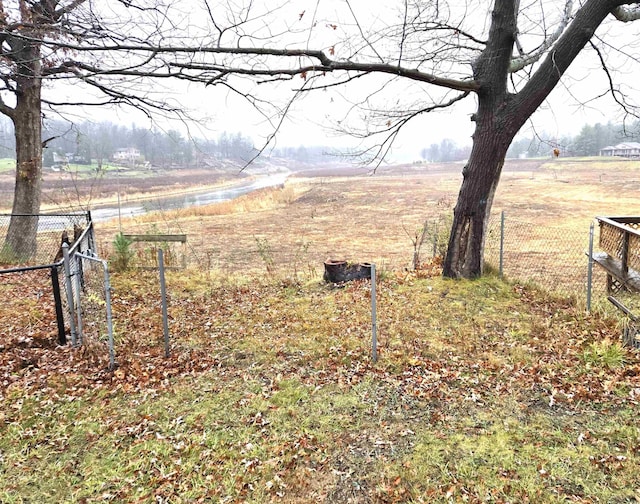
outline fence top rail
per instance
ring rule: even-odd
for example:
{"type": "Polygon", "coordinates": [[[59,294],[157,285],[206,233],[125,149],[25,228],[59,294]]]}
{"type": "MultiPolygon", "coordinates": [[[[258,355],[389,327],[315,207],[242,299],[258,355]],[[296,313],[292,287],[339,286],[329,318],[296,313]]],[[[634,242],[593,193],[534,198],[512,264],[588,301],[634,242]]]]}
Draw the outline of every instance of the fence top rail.
{"type": "Polygon", "coordinates": [[[134,234],[122,234],[125,238],[133,242],[178,242],[187,243],[187,234],[155,234],[157,235],[149,234],[140,235],[134,234]]]}
{"type": "Polygon", "coordinates": [[[14,216],[19,217],[49,217],[47,216],[56,217],[68,217],[89,216],[91,212],[71,212],[67,213],[47,213],[33,214],[11,213],[0,213],[0,216],[5,217],[10,217],[14,216]]]}
{"type": "Polygon", "coordinates": [[[103,265],[107,264],[107,261],[96,256],[94,256],[78,252],[78,253],[74,254],[74,257],[83,259],[95,262],[99,262],[103,264],[103,265]]]}
{"type": "Polygon", "coordinates": [[[626,225],[627,224],[640,224],[640,217],[595,217],[601,224],[605,224],[609,226],[617,228],[626,233],[640,237],[640,230],[638,230],[626,225]]]}
{"type": "Polygon", "coordinates": [[[55,263],[44,265],[27,266],[11,268],[7,269],[0,269],[0,275],[5,274],[17,273],[31,271],[46,269],[53,269],[59,267],[60,263],[55,263]]]}
{"type": "MultiPolygon", "coordinates": [[[[25,266],[6,269],[0,269],[0,275],[5,274],[30,271],[36,270],[56,268],[61,267],[64,262],[64,258],[58,261],[53,263],[42,265],[25,266]]],[[[92,232],[94,222],[90,221],[82,233],[69,249],[69,253],[72,255],[79,253],[78,250],[86,235],[92,232]]],[[[74,214],[78,216],[82,214],[74,214]]]]}

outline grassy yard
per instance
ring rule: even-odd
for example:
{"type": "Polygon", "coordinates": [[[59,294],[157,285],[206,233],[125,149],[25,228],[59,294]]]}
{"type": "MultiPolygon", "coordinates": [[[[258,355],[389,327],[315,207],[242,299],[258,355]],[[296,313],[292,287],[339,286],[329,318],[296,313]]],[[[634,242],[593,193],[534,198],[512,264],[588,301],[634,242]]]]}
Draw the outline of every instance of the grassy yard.
{"type": "MultiPolygon", "coordinates": [[[[82,348],[56,347],[56,330],[47,271],[4,277],[0,290],[0,502],[253,503],[624,503],[640,501],[640,427],[637,413],[640,396],[640,354],[619,344],[621,328],[598,304],[594,314],[586,316],[583,303],[552,295],[534,286],[487,277],[476,281],[451,281],[441,278],[439,260],[427,260],[418,271],[406,271],[412,255],[411,234],[429,216],[450,212],[461,174],[457,171],[408,166],[403,173],[326,179],[316,176],[219,205],[151,214],[122,222],[126,232],[188,233],[192,268],[167,273],[172,354],[165,359],[157,273],[135,270],[112,274],[117,368],[109,371],[105,342],[90,339],[82,348]],[[378,266],[378,362],[371,362],[370,284],[361,281],[338,289],[324,284],[317,269],[327,257],[375,261],[378,266]]],[[[506,169],[495,204],[534,226],[586,230],[595,215],[633,214],[639,167],[560,161],[531,163],[506,169]]],[[[108,256],[118,222],[96,224],[101,256],[108,256]]]]}
{"type": "Polygon", "coordinates": [[[0,160],[0,174],[10,173],[15,171],[15,159],[3,158],[1,159],[0,160]]]}
{"type": "Polygon", "coordinates": [[[436,264],[421,273],[384,273],[378,287],[379,361],[371,362],[370,290],[366,282],[335,289],[314,280],[301,283],[179,273],[169,275],[172,354],[164,359],[156,277],[136,272],[113,276],[118,369],[108,372],[106,352],[98,342],[79,350],[54,348],[36,336],[4,339],[0,448],[1,457],[0,502],[330,502],[502,502],[634,502],[640,499],[640,430],[636,411],[640,392],[640,364],[637,354],[618,345],[618,329],[612,321],[584,314],[566,301],[491,277],[475,282],[442,280],[436,264]]]}

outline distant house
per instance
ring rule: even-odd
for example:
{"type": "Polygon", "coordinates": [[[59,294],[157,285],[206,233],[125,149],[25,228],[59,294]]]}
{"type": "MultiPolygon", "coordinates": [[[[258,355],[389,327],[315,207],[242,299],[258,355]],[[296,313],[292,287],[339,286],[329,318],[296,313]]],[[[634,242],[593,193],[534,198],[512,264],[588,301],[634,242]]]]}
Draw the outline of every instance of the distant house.
{"type": "Polygon", "coordinates": [[[54,164],[66,164],[68,163],[68,159],[66,155],[55,152],[53,154],[53,160],[54,164]]]}
{"type": "Polygon", "coordinates": [[[117,149],[113,156],[113,161],[126,162],[135,162],[141,159],[141,154],[139,150],[133,147],[129,147],[127,148],[123,148],[117,149]]]}
{"type": "Polygon", "coordinates": [[[612,146],[605,147],[600,150],[600,156],[616,156],[630,158],[640,158],[640,143],[636,142],[625,142],[627,143],[622,143],[612,146]]]}

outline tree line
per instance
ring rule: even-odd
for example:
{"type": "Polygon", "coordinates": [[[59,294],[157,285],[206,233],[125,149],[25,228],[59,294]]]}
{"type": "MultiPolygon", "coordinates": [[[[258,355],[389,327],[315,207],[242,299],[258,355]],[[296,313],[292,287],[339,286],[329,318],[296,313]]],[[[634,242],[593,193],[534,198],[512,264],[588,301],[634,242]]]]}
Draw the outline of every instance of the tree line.
{"type": "MultiPolygon", "coordinates": [[[[257,150],[252,139],[237,132],[223,132],[213,139],[189,139],[176,129],[165,130],[141,127],[134,124],[127,126],[106,121],[96,123],[87,121],[76,124],[60,121],[47,121],[43,126],[43,141],[46,145],[43,154],[43,165],[48,167],[56,164],[56,155],[72,155],[71,161],[78,164],[105,163],[112,159],[113,155],[118,149],[132,147],[140,151],[142,160],[159,167],[179,166],[184,167],[205,166],[219,158],[245,162],[255,156],[257,150]]],[[[609,122],[584,125],[576,136],[565,135],[560,137],[544,132],[536,136],[516,138],[507,151],[507,158],[531,158],[549,156],[556,147],[563,157],[597,156],[602,148],[626,141],[640,141],[640,120],[630,125],[609,122]]],[[[302,146],[277,148],[262,156],[284,158],[304,163],[335,162],[336,155],[333,149],[323,146],[302,146]]],[[[446,138],[437,143],[433,143],[421,150],[421,158],[430,162],[453,162],[467,159],[471,150],[471,145],[459,145],[451,139],[446,138]]],[[[0,117],[0,158],[15,158],[15,137],[11,121],[0,117]]]]}
{"type": "MultiPolygon", "coordinates": [[[[523,136],[514,140],[507,151],[507,158],[530,158],[550,156],[554,149],[558,149],[562,157],[597,156],[602,148],[624,142],[640,141],[640,120],[631,125],[617,124],[610,122],[604,124],[600,123],[584,125],[576,136],[566,135],[559,137],[543,131],[540,135],[527,137],[523,136]]],[[[460,146],[450,139],[445,139],[438,143],[433,143],[428,147],[421,150],[422,159],[432,162],[440,162],[463,161],[467,159],[471,150],[471,146],[460,146]]]]}
{"type": "MultiPolygon", "coordinates": [[[[136,160],[136,164],[146,163],[152,166],[164,168],[173,167],[205,167],[216,164],[221,159],[244,163],[253,158],[258,151],[252,139],[238,132],[222,132],[215,138],[188,138],[176,129],[163,130],[156,128],[144,128],[134,124],[127,126],[107,121],[99,122],[84,121],[75,125],[64,121],[48,121],[43,124],[43,166],[50,167],[59,164],[59,159],[64,158],[70,163],[79,164],[90,164],[95,163],[99,166],[109,163],[118,149],[135,148],[140,152],[140,158],[136,160]]],[[[263,159],[277,157],[303,163],[318,163],[335,161],[334,149],[324,146],[307,146],[302,145],[281,147],[262,154],[263,159]]],[[[15,158],[15,135],[10,121],[0,117],[0,158],[15,158]]]]}
{"type": "Polygon", "coordinates": [[[598,123],[591,125],[584,125],[576,136],[563,136],[559,137],[545,133],[535,137],[523,137],[514,141],[510,147],[507,155],[512,158],[549,156],[552,150],[558,148],[562,157],[598,156],[601,149],[624,142],[635,142],[640,141],[640,122],[636,121],[631,125],[607,123],[606,124],[598,123]]]}
{"type": "Polygon", "coordinates": [[[100,166],[111,161],[115,153],[120,149],[135,148],[141,153],[135,163],[145,163],[162,168],[204,166],[212,163],[221,158],[245,162],[252,158],[256,152],[252,139],[239,133],[222,132],[215,138],[188,138],[176,129],[163,130],[156,128],[144,128],[136,125],[126,126],[109,122],[92,122],[86,121],[79,124],[71,124],[61,121],[50,121],[43,126],[43,140],[46,144],[43,154],[43,166],[55,165],[55,159],[59,156],[65,156],[75,163],[84,164],[96,163],[100,166]]]}

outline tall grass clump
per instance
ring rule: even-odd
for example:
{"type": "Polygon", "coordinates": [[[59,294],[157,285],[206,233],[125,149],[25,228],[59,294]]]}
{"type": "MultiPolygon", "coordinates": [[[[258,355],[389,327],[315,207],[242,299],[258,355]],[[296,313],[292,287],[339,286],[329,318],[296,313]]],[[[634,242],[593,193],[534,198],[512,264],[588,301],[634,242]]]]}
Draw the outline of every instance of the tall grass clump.
{"type": "Polygon", "coordinates": [[[589,344],[583,353],[583,359],[585,364],[597,367],[604,367],[612,369],[622,367],[625,361],[625,350],[620,343],[612,342],[608,337],[606,339],[589,344]]]}

